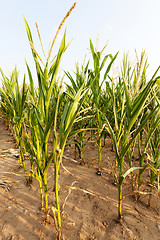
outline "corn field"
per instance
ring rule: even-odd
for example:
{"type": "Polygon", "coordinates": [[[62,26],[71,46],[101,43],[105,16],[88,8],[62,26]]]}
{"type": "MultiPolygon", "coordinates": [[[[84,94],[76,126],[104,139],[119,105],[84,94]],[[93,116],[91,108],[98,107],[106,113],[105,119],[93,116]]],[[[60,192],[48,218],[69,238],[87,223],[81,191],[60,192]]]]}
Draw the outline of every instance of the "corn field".
{"type": "Polygon", "coordinates": [[[11,129],[14,134],[20,155],[19,162],[23,167],[26,184],[30,185],[36,178],[39,183],[39,203],[42,209],[45,208],[46,217],[46,221],[50,218],[49,209],[52,209],[57,233],[57,239],[63,239],[62,212],[62,207],[59,200],[61,191],[63,190],[59,183],[60,174],[63,161],[64,150],[67,145],[74,145],[75,157],[80,159],[80,164],[85,164],[85,150],[90,140],[94,141],[97,147],[98,158],[97,161],[97,173],[101,179],[105,170],[101,167],[103,151],[106,147],[105,142],[109,137],[112,147],[115,156],[114,161],[110,163],[112,175],[116,186],[118,199],[117,216],[118,221],[121,222],[123,215],[123,200],[130,195],[135,196],[135,201],[139,201],[142,193],[141,186],[143,174],[148,171],[148,180],[150,183],[150,190],[148,193],[148,207],[152,206],[152,196],[153,186],[156,187],[157,195],[160,195],[159,177],[160,171],[160,70],[156,69],[152,77],[148,79],[147,71],[148,67],[148,62],[144,50],[136,59],[134,64],[129,62],[129,56],[125,53],[121,64],[119,73],[114,75],[112,69],[116,64],[118,52],[114,55],[107,53],[107,45],[101,50],[96,49],[91,39],[90,44],[91,60],[81,64],[76,64],[74,74],[66,71],[60,80],[58,76],[60,64],[64,54],[68,47],[72,47],[70,43],[66,43],[66,30],[64,33],[58,52],[52,56],[53,47],[59,32],[74,8],[76,4],[74,4],[61,23],[53,40],[47,55],[44,51],[38,24],[36,24],[38,35],[42,49],[43,55],[42,58],[36,50],[29,25],[26,19],[24,19],[27,35],[35,65],[37,80],[35,80],[27,62],[26,65],[29,81],[27,83],[25,75],[21,86],[17,68],[15,68],[9,77],[0,69],[1,73],[2,85],[0,92],[0,113],[7,126],[11,129]],[[130,191],[126,194],[123,193],[123,184],[126,179],[131,179],[130,183],[132,191],[130,191]],[[55,195],[54,201],[54,205],[50,206],[48,202],[48,195],[49,191],[53,191],[55,195]],[[52,177],[53,184],[48,186],[48,170],[54,166],[52,177]],[[134,156],[135,147],[138,152],[138,160],[135,165],[134,156]],[[26,161],[30,163],[30,168],[26,167],[26,161]],[[34,84],[38,79],[38,87],[34,84]],[[51,149],[48,148],[50,142],[51,149]],[[134,179],[137,175],[137,181],[134,179]]]}

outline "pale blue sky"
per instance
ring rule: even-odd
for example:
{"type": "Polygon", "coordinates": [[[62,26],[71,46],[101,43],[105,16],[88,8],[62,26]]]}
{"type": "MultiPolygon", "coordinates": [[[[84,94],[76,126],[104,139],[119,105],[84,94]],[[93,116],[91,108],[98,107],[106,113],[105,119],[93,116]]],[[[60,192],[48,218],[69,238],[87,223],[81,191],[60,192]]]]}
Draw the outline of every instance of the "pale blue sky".
{"type": "MultiPolygon", "coordinates": [[[[82,64],[85,54],[90,55],[88,48],[90,37],[95,45],[98,33],[99,33],[99,47],[101,50],[107,41],[109,42],[105,52],[114,54],[119,50],[119,57],[117,60],[122,58],[124,51],[130,51],[132,55],[136,48],[140,53],[142,49],[146,49],[150,65],[150,71],[156,70],[160,62],[160,0],[114,0],[110,1],[104,0],[79,0],[76,7],[64,25],[54,49],[56,55],[56,47],[60,42],[60,36],[62,36],[66,27],[67,29],[67,41],[73,40],[66,52],[62,61],[61,68],[69,71],[74,70],[76,61],[82,64]]],[[[48,45],[52,37],[52,40],[59,24],[67,12],[74,2],[71,0],[29,0],[25,1],[19,0],[9,0],[1,1],[0,14],[0,66],[6,74],[10,72],[16,64],[21,73],[20,76],[26,71],[24,57],[31,67],[33,72],[34,64],[32,58],[30,47],[28,43],[23,16],[25,16],[32,31],[35,44],[35,48],[39,51],[38,37],[36,31],[35,23],[37,20],[40,30],[43,43],[44,41],[45,50],[48,51],[48,45]]]]}

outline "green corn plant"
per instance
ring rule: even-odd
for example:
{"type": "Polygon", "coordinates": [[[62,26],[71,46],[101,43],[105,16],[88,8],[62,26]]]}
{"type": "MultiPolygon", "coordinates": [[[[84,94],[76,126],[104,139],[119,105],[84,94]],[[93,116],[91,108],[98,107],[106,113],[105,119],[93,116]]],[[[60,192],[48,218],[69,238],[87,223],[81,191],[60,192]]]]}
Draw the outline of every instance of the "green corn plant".
{"type": "MultiPolygon", "coordinates": [[[[63,154],[67,139],[75,134],[75,132],[71,132],[71,128],[74,122],[75,120],[76,122],[76,117],[80,111],[88,91],[84,89],[84,84],[83,84],[75,96],[71,96],[73,97],[66,103],[61,119],[60,124],[58,130],[57,127],[57,119],[58,111],[59,101],[57,101],[56,111],[55,113],[53,127],[53,157],[55,173],[54,174],[54,189],[56,201],[56,207],[52,207],[53,212],[56,220],[56,217],[56,212],[57,214],[57,221],[56,221],[58,232],[60,237],[61,233],[61,213],[59,201],[59,193],[60,187],[58,183],[58,181],[60,174],[60,165],[62,161],[63,154]]],[[[80,131],[80,129],[76,131],[80,131]]]]}
{"type": "MultiPolygon", "coordinates": [[[[153,94],[155,98],[154,98],[156,102],[157,102],[159,106],[159,110],[157,114],[153,120],[150,125],[151,126],[148,130],[148,132],[152,130],[149,130],[153,128],[153,125],[155,129],[154,133],[149,140],[150,152],[151,153],[147,153],[147,156],[151,166],[150,177],[150,192],[148,200],[148,206],[151,206],[151,202],[153,187],[153,185],[157,178],[158,189],[159,197],[160,197],[159,177],[160,161],[160,120],[159,122],[160,117],[159,113],[160,109],[159,96],[159,88],[156,88],[153,94]]],[[[158,86],[158,81],[157,84],[158,86]]]]}
{"type": "Polygon", "coordinates": [[[76,156],[76,148],[78,149],[80,158],[81,160],[80,164],[85,164],[85,154],[84,156],[85,149],[87,145],[87,144],[91,138],[90,134],[88,137],[87,132],[91,131],[95,131],[96,129],[97,128],[93,128],[93,124],[90,128],[90,120],[93,116],[93,111],[89,108],[84,109],[84,106],[82,106],[82,110],[79,115],[80,115],[77,120],[76,124],[75,124],[73,129],[72,130],[72,134],[75,133],[74,142],[73,142],[75,145],[75,158],[76,156]],[[77,130],[78,128],[78,132],[77,130]]]}
{"type": "Polygon", "coordinates": [[[6,119],[7,125],[10,129],[10,127],[12,124],[14,115],[14,111],[12,107],[13,103],[12,95],[13,95],[13,99],[15,96],[15,94],[13,94],[12,93],[12,89],[14,89],[14,93],[15,93],[16,78],[15,77],[15,71],[17,72],[16,68],[15,69],[12,73],[10,78],[9,78],[6,76],[4,74],[1,68],[0,70],[2,77],[2,86],[0,94],[1,94],[1,110],[3,114],[4,119],[6,119]]]}
{"type": "MultiPolygon", "coordinates": [[[[32,175],[37,178],[40,184],[40,190],[41,206],[43,206],[43,197],[42,193],[44,192],[44,197],[46,213],[46,219],[48,216],[48,198],[47,173],[50,165],[52,161],[53,154],[48,152],[48,143],[52,124],[56,113],[55,108],[51,108],[53,101],[53,91],[55,84],[62,56],[66,50],[69,44],[66,45],[65,39],[67,34],[65,32],[62,40],[56,57],[51,60],[51,55],[54,44],[58,34],[64,22],[70,14],[76,4],[74,4],[61,23],[58,29],[55,37],[49,49],[48,56],[46,57],[43,46],[39,30],[37,23],[36,25],[38,34],[45,60],[45,64],[42,59],[36,50],[34,44],[31,31],[27,22],[25,18],[24,18],[28,39],[31,47],[33,58],[35,62],[36,69],[38,81],[38,87],[37,96],[35,99],[34,83],[32,75],[29,67],[27,63],[26,64],[28,72],[30,84],[30,109],[28,118],[30,121],[29,125],[30,129],[29,135],[26,131],[24,139],[25,146],[29,153],[33,155],[33,160],[36,164],[36,172],[32,175]]],[[[54,148],[53,152],[56,150],[54,148]]]]}
{"type": "Polygon", "coordinates": [[[132,172],[137,169],[139,169],[139,167],[132,167],[130,168],[124,173],[123,169],[124,159],[129,149],[133,143],[135,139],[144,127],[147,122],[151,117],[154,113],[156,111],[157,107],[156,107],[146,116],[145,117],[139,126],[134,129],[136,121],[141,113],[145,106],[145,104],[155,84],[160,77],[155,78],[157,71],[158,73],[159,67],[157,70],[150,81],[145,85],[137,95],[133,98],[129,95],[129,89],[128,89],[126,81],[124,79],[124,86],[125,96],[124,103],[121,105],[123,106],[121,110],[123,116],[120,125],[117,120],[116,122],[117,117],[117,113],[116,110],[114,115],[115,121],[116,124],[117,122],[117,127],[112,128],[112,127],[106,116],[105,117],[106,122],[109,133],[110,133],[115,151],[115,156],[118,167],[118,176],[115,175],[118,191],[118,218],[121,219],[122,213],[122,202],[123,198],[122,191],[122,187],[124,179],[132,172]],[[131,139],[129,137],[131,133],[134,130],[134,132],[131,139]],[[121,141],[121,147],[120,144],[120,139],[121,141]]]}
{"type": "Polygon", "coordinates": [[[92,55],[94,67],[93,70],[90,70],[90,78],[95,81],[94,82],[91,87],[92,95],[92,109],[96,109],[95,119],[97,131],[98,133],[97,132],[98,138],[97,136],[96,142],[98,146],[98,174],[101,174],[101,154],[103,149],[102,145],[103,127],[103,116],[101,113],[101,112],[103,109],[102,104],[103,106],[101,99],[103,83],[105,82],[107,78],[113,63],[114,62],[116,58],[118,53],[113,57],[111,54],[106,55],[101,62],[102,55],[107,45],[103,48],[101,52],[98,51],[94,49],[94,47],[92,42],[90,39],[90,47],[92,55]],[[104,68],[106,64],[107,60],[111,60],[110,61],[108,65],[102,78],[101,80],[101,72],[104,68]]]}
{"type": "MultiPolygon", "coordinates": [[[[20,156],[20,164],[24,165],[23,166],[25,175],[26,175],[25,159],[24,156],[23,143],[22,139],[23,135],[23,123],[25,114],[27,93],[28,92],[25,81],[25,77],[24,75],[23,85],[21,91],[18,81],[18,73],[16,67],[12,73],[11,80],[8,79],[4,74],[2,70],[1,69],[1,73],[3,78],[3,89],[0,89],[1,97],[2,97],[1,104],[2,108],[3,106],[3,110],[6,109],[6,114],[8,115],[10,122],[10,124],[12,128],[19,148],[20,156]]],[[[26,180],[28,180],[27,176],[26,176],[26,180]]]]}
{"type": "MultiPolygon", "coordinates": [[[[44,190],[45,205],[46,211],[46,215],[48,215],[48,200],[47,195],[48,191],[47,184],[47,173],[46,166],[49,160],[48,153],[48,143],[51,127],[53,120],[52,120],[54,113],[54,111],[51,116],[50,107],[51,99],[54,82],[57,74],[60,61],[62,55],[65,50],[65,35],[64,35],[57,58],[56,62],[54,62],[48,70],[48,62],[47,62],[43,72],[38,61],[37,55],[33,52],[34,58],[35,58],[38,78],[38,96],[37,100],[34,96],[34,84],[33,80],[28,64],[27,66],[30,82],[31,95],[30,96],[30,105],[31,105],[29,114],[31,134],[31,139],[26,133],[25,137],[26,147],[28,149],[27,144],[31,148],[33,153],[33,148],[35,155],[34,160],[37,166],[37,174],[35,175],[39,181],[40,185],[41,206],[43,206],[42,187],[44,190]],[[51,78],[51,81],[48,80],[51,78]]],[[[31,35],[29,35],[29,28],[26,21],[26,26],[31,42],[31,35]]]]}
{"type": "MultiPolygon", "coordinates": [[[[123,64],[121,68],[121,75],[123,79],[125,79],[126,84],[128,89],[129,95],[132,99],[136,97],[137,93],[141,91],[141,89],[145,86],[146,82],[146,74],[148,65],[148,61],[145,55],[145,51],[142,51],[140,59],[140,61],[137,54],[137,51],[136,54],[137,61],[135,67],[134,64],[129,61],[129,56],[128,54],[124,55],[123,62],[123,64]]],[[[134,151],[136,139],[135,139],[133,143],[129,149],[127,153],[127,155],[129,163],[130,169],[132,166],[132,159],[134,151]]],[[[142,119],[144,110],[142,111],[134,125],[139,125],[139,121],[142,119]]],[[[132,181],[132,188],[133,192],[135,188],[134,178],[134,174],[132,173],[131,173],[132,181]]],[[[144,133],[143,129],[140,134],[138,136],[142,135],[144,133]]],[[[136,128],[136,127],[137,126],[133,127],[136,128]]]]}
{"type": "MultiPolygon", "coordinates": [[[[101,100],[103,104],[102,106],[103,114],[104,112],[106,116],[107,114],[107,118],[113,129],[115,125],[116,127],[117,121],[120,123],[123,117],[123,111],[124,107],[122,105],[124,97],[124,85],[122,79],[119,77],[117,82],[117,78],[113,79],[108,76],[108,81],[105,82],[105,89],[102,91],[101,100]],[[118,111],[117,118],[114,117],[116,113],[118,111]]],[[[104,143],[104,148],[105,146],[105,139],[107,136],[108,134],[110,138],[110,135],[104,130],[103,129],[104,143]]],[[[113,151],[113,145],[111,142],[112,149],[113,151]]]]}
{"type": "MultiPolygon", "coordinates": [[[[157,111],[155,111],[150,120],[150,124],[149,122],[147,123],[145,129],[144,127],[145,134],[146,132],[145,138],[145,142],[143,148],[141,146],[141,133],[139,133],[138,138],[138,144],[139,160],[139,164],[140,170],[139,168],[138,183],[138,191],[140,190],[141,184],[142,173],[143,173],[147,165],[145,164],[144,166],[144,160],[146,155],[148,156],[147,150],[149,143],[153,141],[153,137],[152,136],[157,133],[157,127],[159,124],[160,120],[159,111],[160,111],[158,107],[157,111]]],[[[151,174],[151,175],[155,175],[153,171],[151,174]]],[[[138,193],[138,200],[140,196],[138,193]]],[[[149,110],[148,112],[145,114],[149,114],[149,110]]],[[[156,144],[154,145],[158,147],[156,144]]],[[[150,167],[149,164],[148,166],[150,167]]],[[[152,171],[152,168],[151,169],[152,171]]]]}
{"type": "Polygon", "coordinates": [[[2,82],[2,87],[0,92],[1,100],[1,107],[0,105],[2,115],[4,120],[5,120],[6,126],[9,128],[12,122],[13,117],[13,113],[10,102],[11,96],[10,88],[11,84],[13,87],[15,83],[15,81],[13,81],[13,73],[12,75],[9,80],[9,78],[8,78],[4,75],[2,70],[1,69],[1,73],[3,77],[2,82]]]}
{"type": "Polygon", "coordinates": [[[75,81],[74,78],[69,72],[65,72],[66,75],[70,81],[71,84],[69,84],[65,83],[66,87],[66,91],[69,93],[67,94],[71,93],[73,95],[77,93],[83,84],[87,85],[86,86],[86,87],[90,85],[90,83],[91,82],[87,81],[88,77],[88,74],[89,60],[85,66],[85,63],[81,66],[81,70],[78,63],[76,63],[76,71],[74,72],[75,76],[75,81]]]}
{"type": "MultiPolygon", "coordinates": [[[[84,158],[84,151],[88,141],[89,141],[90,137],[89,138],[88,136],[86,140],[86,132],[91,130],[91,128],[89,128],[88,120],[92,117],[92,111],[89,106],[90,98],[90,96],[89,91],[83,104],[81,112],[78,114],[80,115],[77,122],[74,124],[74,128],[72,128],[72,132],[77,132],[74,138],[74,141],[72,142],[68,142],[68,144],[72,144],[71,143],[75,144],[75,158],[76,156],[76,150],[78,149],[81,161],[81,165],[85,163],[84,158]],[[83,131],[78,131],[78,133],[76,130],[78,129],[83,129],[83,131]]],[[[89,60],[85,66],[83,63],[81,70],[80,69],[78,64],[76,64],[75,80],[69,72],[66,72],[66,76],[67,76],[71,83],[71,85],[67,84],[66,85],[66,90],[67,94],[71,94],[73,95],[77,93],[81,87],[84,83],[86,88],[90,86],[91,84],[90,80],[88,78],[88,70],[89,60]]]]}
{"type": "MultiPolygon", "coordinates": [[[[147,156],[150,161],[151,165],[154,169],[155,171],[151,171],[150,176],[150,193],[148,201],[148,206],[151,206],[151,200],[153,188],[153,184],[157,178],[158,188],[159,191],[159,181],[158,177],[160,166],[160,125],[159,123],[154,133],[154,138],[153,136],[150,140],[150,144],[151,154],[147,156]]],[[[160,190],[159,192],[159,198],[160,196],[160,190]]],[[[152,168],[150,169],[152,170],[152,168]]]]}
{"type": "Polygon", "coordinates": [[[85,164],[85,156],[84,154],[86,146],[91,137],[89,136],[88,138],[87,133],[88,131],[95,130],[95,127],[94,129],[89,127],[89,119],[93,116],[89,114],[91,113],[87,107],[85,110],[83,105],[82,108],[84,110],[81,110],[75,123],[73,127],[67,143],[69,145],[74,144],[75,146],[75,159],[77,155],[76,149],[77,150],[78,148],[78,151],[80,159],[80,164],[85,164]],[[73,136],[74,133],[74,140],[72,141],[70,140],[70,136],[73,136]]]}

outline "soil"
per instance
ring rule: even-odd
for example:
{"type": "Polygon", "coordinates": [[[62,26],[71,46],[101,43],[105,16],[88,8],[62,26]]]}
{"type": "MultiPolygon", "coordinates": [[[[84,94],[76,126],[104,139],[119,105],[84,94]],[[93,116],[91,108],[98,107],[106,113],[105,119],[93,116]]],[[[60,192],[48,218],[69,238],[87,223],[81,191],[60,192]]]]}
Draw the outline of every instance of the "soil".
{"type": "MultiPolygon", "coordinates": [[[[128,239],[155,240],[160,239],[160,203],[156,189],[153,191],[152,202],[150,209],[147,205],[148,199],[148,194],[142,194],[139,201],[136,200],[136,196],[129,195],[123,201],[123,214],[122,221],[118,223],[117,212],[117,187],[115,183],[113,174],[111,170],[110,163],[114,162],[114,154],[108,138],[108,144],[102,154],[102,176],[97,175],[98,150],[95,142],[91,141],[87,144],[85,151],[85,165],[80,165],[80,160],[74,158],[74,147],[66,147],[63,160],[63,166],[61,166],[60,185],[61,185],[60,196],[61,208],[63,209],[62,222],[63,239],[68,240],[109,240],[128,239]]],[[[35,178],[30,186],[26,185],[23,169],[19,164],[19,159],[16,155],[16,146],[15,141],[11,133],[9,132],[1,119],[0,124],[0,196],[0,240],[52,240],[56,239],[56,232],[53,214],[51,208],[55,203],[55,199],[53,191],[49,191],[49,199],[50,215],[48,223],[45,220],[45,211],[40,209],[39,183],[35,178]]],[[[148,191],[148,171],[143,175],[142,193],[148,191]]],[[[124,181],[124,194],[131,193],[131,181],[129,177],[124,181]]],[[[48,176],[49,186],[53,185],[53,166],[51,166],[48,176]]],[[[137,157],[135,152],[135,162],[137,157]]]]}

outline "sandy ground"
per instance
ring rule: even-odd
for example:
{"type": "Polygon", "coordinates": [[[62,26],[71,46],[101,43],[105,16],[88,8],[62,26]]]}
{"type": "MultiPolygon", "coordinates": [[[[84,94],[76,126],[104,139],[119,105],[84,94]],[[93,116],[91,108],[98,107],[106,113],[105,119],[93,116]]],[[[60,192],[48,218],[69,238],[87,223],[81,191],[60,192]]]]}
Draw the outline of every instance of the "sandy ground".
{"type": "MultiPolygon", "coordinates": [[[[114,153],[109,146],[104,150],[102,160],[102,176],[96,175],[97,167],[97,147],[94,142],[90,142],[87,146],[85,154],[86,165],[81,166],[77,158],[77,162],[71,161],[74,157],[73,148],[67,147],[64,155],[68,157],[63,159],[63,167],[61,169],[60,183],[61,187],[60,194],[61,207],[63,207],[62,223],[63,235],[63,239],[68,240],[101,240],[132,239],[155,240],[160,239],[160,203],[156,191],[152,198],[152,205],[149,209],[146,204],[148,199],[148,195],[142,195],[139,202],[132,196],[125,198],[123,202],[123,216],[121,224],[117,220],[117,188],[114,183],[114,179],[110,169],[108,157],[114,160],[114,153]]],[[[56,239],[56,233],[52,211],[50,210],[50,214],[49,222],[45,223],[45,215],[44,211],[40,210],[40,202],[38,182],[35,178],[31,186],[26,186],[25,179],[23,175],[23,169],[19,167],[19,159],[15,155],[11,149],[17,149],[12,135],[6,128],[1,119],[0,121],[0,206],[0,240],[52,240],[56,239]]],[[[128,178],[124,184],[124,192],[127,193],[131,192],[130,180],[128,178]]],[[[49,207],[54,206],[55,202],[54,194],[51,190],[49,193],[49,207]]],[[[53,166],[51,166],[48,176],[50,187],[53,183],[53,166]]],[[[148,184],[143,176],[144,184],[148,184]]]]}

